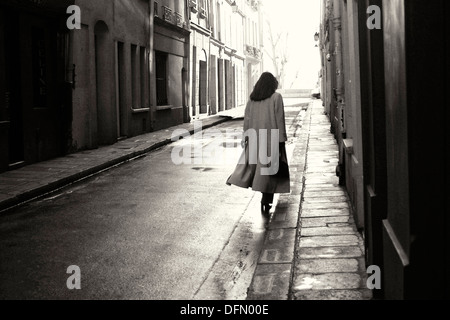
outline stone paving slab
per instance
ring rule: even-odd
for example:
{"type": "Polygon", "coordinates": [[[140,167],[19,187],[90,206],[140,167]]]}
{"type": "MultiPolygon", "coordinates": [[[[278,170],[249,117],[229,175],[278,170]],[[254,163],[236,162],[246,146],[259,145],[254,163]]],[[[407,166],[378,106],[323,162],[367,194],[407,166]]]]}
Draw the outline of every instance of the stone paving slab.
{"type": "Polygon", "coordinates": [[[344,189],[340,186],[337,184],[330,184],[326,185],[312,185],[304,186],[305,190],[305,192],[326,192],[341,191],[345,193],[346,194],[344,189]]]}
{"type": "Polygon", "coordinates": [[[277,207],[275,212],[273,215],[271,222],[268,227],[269,230],[276,229],[293,229],[297,228],[299,220],[299,206],[292,206],[288,208],[279,208],[277,207]]]}
{"type": "Polygon", "coordinates": [[[319,217],[326,217],[345,216],[349,216],[349,210],[345,208],[327,209],[319,209],[315,208],[317,209],[303,209],[301,215],[302,213],[302,217],[306,218],[319,217]]]}
{"type": "Polygon", "coordinates": [[[316,259],[305,259],[301,260],[297,267],[298,272],[309,274],[330,273],[354,273],[362,271],[361,265],[363,262],[361,258],[322,259],[318,258],[316,259]]]}
{"type": "Polygon", "coordinates": [[[322,227],[332,226],[338,224],[349,226],[353,221],[350,216],[337,216],[333,217],[329,217],[317,218],[318,217],[310,218],[305,218],[301,219],[301,225],[303,229],[307,228],[322,227]]]}
{"type": "Polygon", "coordinates": [[[269,265],[259,264],[256,269],[254,277],[248,293],[247,300],[288,300],[289,296],[289,291],[291,276],[291,264],[279,264],[269,265]]]}
{"type": "Polygon", "coordinates": [[[295,293],[294,299],[297,300],[358,300],[367,300],[371,299],[372,295],[371,291],[367,289],[363,289],[359,290],[306,290],[300,291],[295,293]]]}
{"type": "Polygon", "coordinates": [[[296,195],[301,195],[303,191],[303,185],[297,184],[299,185],[295,185],[291,187],[291,194],[296,195]]]}
{"type": "Polygon", "coordinates": [[[331,166],[327,165],[328,166],[310,166],[306,169],[308,170],[310,176],[315,174],[317,177],[319,173],[325,177],[328,177],[334,175],[336,175],[336,167],[335,165],[331,166]]]}
{"type": "Polygon", "coordinates": [[[302,274],[294,281],[293,287],[294,291],[308,290],[312,290],[351,289],[363,289],[366,284],[361,277],[359,273],[325,273],[321,274],[302,274]]]}
{"type": "Polygon", "coordinates": [[[312,203],[310,204],[317,203],[329,203],[344,202],[348,201],[347,197],[345,195],[343,196],[330,196],[327,194],[323,194],[323,197],[316,197],[318,196],[308,198],[307,196],[311,196],[308,194],[304,197],[308,200],[303,201],[305,202],[303,203],[312,203]]]}
{"type": "Polygon", "coordinates": [[[269,231],[264,244],[264,248],[261,254],[260,258],[259,263],[265,264],[270,263],[292,263],[294,258],[294,250],[296,233],[296,229],[271,229],[269,231]]]}
{"type": "Polygon", "coordinates": [[[305,259],[309,259],[320,258],[324,259],[333,258],[357,258],[361,257],[364,253],[360,246],[347,246],[337,247],[332,246],[328,247],[306,247],[300,248],[298,253],[300,260],[305,259]]]}
{"type": "Polygon", "coordinates": [[[305,210],[320,210],[339,209],[349,209],[349,204],[346,202],[314,202],[304,201],[301,207],[305,210]]]}
{"type": "Polygon", "coordinates": [[[313,178],[305,181],[306,186],[310,185],[314,185],[331,184],[338,184],[339,182],[339,178],[337,177],[325,177],[323,178],[313,178]]]}
{"type": "Polygon", "coordinates": [[[319,171],[313,171],[309,168],[308,167],[307,173],[304,175],[306,179],[327,179],[331,177],[335,179],[336,175],[335,171],[331,172],[325,172],[323,168],[319,171]]]}
{"type": "Polygon", "coordinates": [[[340,190],[336,191],[332,190],[330,191],[314,190],[316,191],[312,190],[309,189],[304,191],[304,197],[309,199],[311,202],[314,198],[331,197],[346,197],[346,193],[345,192],[340,190]]]}
{"type": "Polygon", "coordinates": [[[319,147],[328,146],[337,146],[337,143],[335,139],[331,138],[327,139],[311,139],[309,143],[309,146],[321,146],[319,147]]]}
{"type": "Polygon", "coordinates": [[[326,157],[318,157],[314,159],[316,161],[312,162],[308,162],[307,166],[308,170],[310,169],[314,169],[317,167],[327,167],[334,168],[335,171],[339,161],[335,158],[330,157],[324,158],[326,157]]]}
{"type": "Polygon", "coordinates": [[[300,248],[305,247],[324,247],[331,246],[329,247],[340,246],[358,246],[360,240],[358,236],[354,235],[331,235],[329,236],[323,236],[303,237],[300,241],[299,246],[300,248]]]}
{"type": "Polygon", "coordinates": [[[315,173],[335,173],[336,171],[336,165],[331,165],[327,163],[321,163],[319,164],[309,164],[307,170],[308,168],[308,172],[315,173]]]}
{"type": "Polygon", "coordinates": [[[302,225],[303,229],[302,230],[302,236],[305,237],[321,236],[336,235],[351,235],[355,233],[355,228],[352,226],[344,226],[328,227],[330,226],[324,227],[315,227],[307,228],[306,229],[304,225],[302,225]]]}
{"type": "Polygon", "coordinates": [[[338,146],[320,146],[322,147],[316,146],[309,146],[309,148],[308,152],[311,153],[312,156],[322,154],[331,156],[334,155],[338,154],[339,152],[338,146]]]}
{"type": "Polygon", "coordinates": [[[330,159],[334,158],[339,155],[339,151],[331,151],[325,152],[318,150],[309,150],[308,152],[314,161],[311,163],[315,163],[321,160],[323,161],[323,159],[330,159]]]}

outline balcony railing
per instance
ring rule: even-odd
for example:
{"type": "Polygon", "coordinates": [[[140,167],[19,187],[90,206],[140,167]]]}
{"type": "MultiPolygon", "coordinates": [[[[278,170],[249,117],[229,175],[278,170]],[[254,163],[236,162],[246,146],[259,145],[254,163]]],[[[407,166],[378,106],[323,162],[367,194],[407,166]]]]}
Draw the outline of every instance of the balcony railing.
{"type": "Polygon", "coordinates": [[[199,18],[205,19],[207,17],[207,13],[205,8],[200,8],[199,14],[199,18]]]}
{"type": "Polygon", "coordinates": [[[159,7],[157,2],[154,2],[155,6],[154,7],[154,16],[163,20],[180,28],[186,28],[187,24],[183,19],[183,15],[177,12],[173,12],[172,9],[166,6],[161,6],[161,12],[159,12],[159,7]]]}
{"type": "Polygon", "coordinates": [[[251,56],[257,59],[260,59],[261,57],[261,50],[255,47],[248,45],[246,45],[245,48],[245,53],[249,56],[251,56]]]}
{"type": "Polygon", "coordinates": [[[191,10],[193,13],[197,13],[198,11],[198,4],[197,0],[189,0],[189,6],[191,10]]]}
{"type": "Polygon", "coordinates": [[[182,28],[184,26],[183,22],[183,18],[182,15],[177,12],[175,14],[175,23],[178,27],[182,28]]]}
{"type": "Polygon", "coordinates": [[[253,9],[254,10],[258,10],[259,2],[258,0],[246,0],[247,5],[253,9]]]}
{"type": "Polygon", "coordinates": [[[165,21],[173,23],[173,20],[172,11],[169,7],[163,6],[163,18],[165,21]]]}

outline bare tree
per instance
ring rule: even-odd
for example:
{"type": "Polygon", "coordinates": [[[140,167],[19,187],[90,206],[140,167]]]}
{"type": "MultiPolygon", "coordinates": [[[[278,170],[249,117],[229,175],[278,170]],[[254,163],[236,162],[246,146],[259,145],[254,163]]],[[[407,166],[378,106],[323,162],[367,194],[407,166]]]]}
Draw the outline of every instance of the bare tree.
{"type": "Polygon", "coordinates": [[[270,43],[269,49],[265,49],[266,54],[272,62],[274,67],[274,75],[279,82],[280,88],[284,88],[285,75],[286,65],[288,62],[288,51],[287,45],[289,36],[289,32],[278,32],[274,34],[270,20],[266,20],[268,28],[268,35],[270,43]]]}
{"type": "Polygon", "coordinates": [[[293,85],[294,87],[295,82],[298,78],[299,76],[300,70],[297,70],[295,76],[295,77],[292,81],[289,87],[289,89],[292,89],[293,85]]]}

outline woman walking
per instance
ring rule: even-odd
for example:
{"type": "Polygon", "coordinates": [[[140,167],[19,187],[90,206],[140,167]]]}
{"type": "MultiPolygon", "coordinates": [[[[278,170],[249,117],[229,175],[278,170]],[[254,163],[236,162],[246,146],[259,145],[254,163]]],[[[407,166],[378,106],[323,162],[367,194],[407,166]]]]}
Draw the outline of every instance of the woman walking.
{"type": "Polygon", "coordinates": [[[257,82],[246,106],[244,120],[244,132],[242,144],[244,150],[240,160],[235,169],[227,181],[227,185],[235,185],[244,188],[251,188],[262,193],[261,210],[263,214],[268,215],[272,205],[275,193],[290,193],[290,180],[285,145],[287,139],[283,98],[277,91],[278,85],[277,79],[270,72],[263,72],[257,82]]]}

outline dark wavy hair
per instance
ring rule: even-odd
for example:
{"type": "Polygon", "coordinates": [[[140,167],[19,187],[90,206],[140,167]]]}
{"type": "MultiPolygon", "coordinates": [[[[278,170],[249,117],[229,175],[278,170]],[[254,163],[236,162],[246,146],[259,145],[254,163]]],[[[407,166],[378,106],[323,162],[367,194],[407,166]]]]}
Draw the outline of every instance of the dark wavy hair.
{"type": "Polygon", "coordinates": [[[261,101],[271,97],[275,92],[278,88],[278,80],[274,77],[272,73],[268,72],[263,72],[255,85],[253,91],[250,96],[251,101],[261,101]]]}

